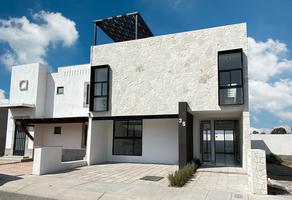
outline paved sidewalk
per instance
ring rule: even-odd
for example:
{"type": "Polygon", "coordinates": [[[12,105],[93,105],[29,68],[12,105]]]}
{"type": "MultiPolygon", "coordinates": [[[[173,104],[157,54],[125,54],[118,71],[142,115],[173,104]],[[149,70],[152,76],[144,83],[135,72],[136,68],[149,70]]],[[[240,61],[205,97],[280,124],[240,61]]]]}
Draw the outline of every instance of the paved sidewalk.
{"type": "MultiPolygon", "coordinates": [[[[200,200],[228,200],[232,199],[237,200],[242,200],[291,199],[291,196],[256,196],[247,194],[245,191],[234,191],[212,188],[206,188],[203,186],[197,187],[191,181],[186,187],[180,188],[176,188],[168,187],[166,178],[158,182],[135,180],[145,175],[157,175],[166,176],[171,171],[176,169],[176,166],[166,165],[129,164],[125,163],[121,164],[113,164],[99,165],[84,167],[68,172],[43,176],[34,176],[30,175],[16,176],[2,179],[0,174],[0,190],[20,194],[33,195],[48,198],[69,200],[80,199],[120,200],[136,199],[147,200],[145,199],[158,200],[163,199],[176,200],[180,199],[185,200],[189,200],[193,199],[200,200]]],[[[203,173],[207,173],[199,170],[198,174],[203,173]]],[[[210,176],[216,176],[215,172],[210,176]]]]}
{"type": "Polygon", "coordinates": [[[249,194],[248,183],[248,177],[246,173],[244,172],[242,168],[238,167],[213,167],[205,166],[207,167],[203,167],[199,168],[194,176],[191,180],[186,186],[188,188],[194,188],[199,187],[197,188],[207,189],[211,191],[213,190],[224,191],[228,191],[234,193],[238,193],[249,194]]]}

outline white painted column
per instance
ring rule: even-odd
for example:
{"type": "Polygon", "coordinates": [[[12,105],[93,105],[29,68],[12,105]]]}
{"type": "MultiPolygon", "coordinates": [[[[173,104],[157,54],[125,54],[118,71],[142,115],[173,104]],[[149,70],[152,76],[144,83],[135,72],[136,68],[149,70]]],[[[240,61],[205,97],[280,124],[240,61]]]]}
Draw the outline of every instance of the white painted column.
{"type": "Polygon", "coordinates": [[[7,126],[6,137],[5,154],[7,154],[12,155],[13,153],[13,149],[15,129],[15,125],[13,117],[10,109],[9,108],[8,113],[7,126]]]}
{"type": "Polygon", "coordinates": [[[87,139],[86,154],[86,160],[88,165],[91,165],[91,158],[92,142],[92,126],[93,122],[92,117],[93,116],[89,115],[88,124],[87,139]]]}

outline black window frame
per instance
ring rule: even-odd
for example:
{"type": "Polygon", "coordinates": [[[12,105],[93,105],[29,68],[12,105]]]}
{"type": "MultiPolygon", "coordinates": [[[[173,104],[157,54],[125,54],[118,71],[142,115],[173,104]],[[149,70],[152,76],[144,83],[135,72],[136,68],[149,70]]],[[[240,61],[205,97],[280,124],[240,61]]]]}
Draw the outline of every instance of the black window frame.
{"type": "Polygon", "coordinates": [[[90,101],[90,85],[88,82],[86,85],[86,95],[85,104],[88,105],[89,105],[90,101]]]}
{"type": "Polygon", "coordinates": [[[136,119],[130,120],[126,119],[122,119],[120,120],[113,120],[113,134],[112,151],[112,155],[119,156],[142,156],[143,144],[143,120],[141,119],[136,119]],[[123,139],[127,140],[132,139],[134,141],[133,144],[133,148],[134,151],[135,144],[135,140],[137,139],[141,140],[141,154],[135,154],[135,152],[133,151],[132,154],[125,154],[115,153],[115,139],[119,139],[119,140],[123,139]],[[134,132],[134,136],[130,136],[129,138],[129,125],[131,121],[140,121],[141,123],[141,136],[137,138],[134,132]],[[127,136],[125,137],[119,136],[115,136],[116,130],[116,122],[119,121],[127,122],[127,136]]]}
{"type": "Polygon", "coordinates": [[[217,61],[218,73],[218,102],[219,106],[226,106],[243,105],[244,103],[244,90],[243,71],[243,51],[240,47],[240,49],[234,49],[230,50],[218,51],[217,61]],[[241,88],[242,94],[242,103],[228,104],[221,103],[220,94],[220,90],[225,89],[229,89],[231,88],[241,88]],[[241,55],[241,66],[239,67],[228,69],[220,70],[220,66],[219,59],[220,55],[231,54],[233,53],[240,53],[241,55]],[[241,83],[240,85],[228,86],[221,86],[220,84],[221,82],[220,77],[220,73],[225,72],[229,73],[229,81],[231,84],[231,73],[235,71],[240,71],[241,75],[241,83]]]}
{"type": "Polygon", "coordinates": [[[62,131],[62,130],[61,126],[55,126],[54,129],[54,135],[61,135],[62,131]]]}
{"type": "Polygon", "coordinates": [[[110,66],[108,65],[101,65],[97,66],[92,66],[91,69],[90,89],[90,99],[89,110],[95,112],[101,112],[108,111],[109,109],[109,94],[110,90],[109,90],[110,72],[110,66]],[[106,68],[107,70],[107,81],[95,81],[95,70],[99,69],[103,69],[106,68]],[[94,110],[94,100],[97,98],[106,98],[106,104],[107,102],[106,109],[104,110],[94,110]],[[101,86],[101,91],[103,91],[103,84],[106,84],[107,86],[107,94],[105,95],[95,95],[95,84],[97,84],[100,83],[102,87],[101,86]]]}
{"type": "Polygon", "coordinates": [[[59,95],[60,95],[64,94],[64,86],[58,86],[56,90],[56,94],[59,95]],[[59,88],[60,90],[62,87],[63,91],[62,89],[63,92],[61,93],[59,92],[59,88]]]}

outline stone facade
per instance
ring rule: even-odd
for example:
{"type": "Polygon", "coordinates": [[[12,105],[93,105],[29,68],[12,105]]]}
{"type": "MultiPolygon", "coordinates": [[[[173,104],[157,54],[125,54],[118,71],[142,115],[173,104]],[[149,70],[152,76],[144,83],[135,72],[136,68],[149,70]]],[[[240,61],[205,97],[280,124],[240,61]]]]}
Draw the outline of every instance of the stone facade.
{"type": "Polygon", "coordinates": [[[91,66],[106,65],[110,66],[110,72],[111,76],[110,81],[110,104],[108,112],[95,112],[94,115],[109,115],[113,116],[140,115],[178,114],[178,102],[188,102],[189,106],[192,111],[219,111],[223,110],[234,111],[244,111],[248,112],[248,92],[247,54],[247,32],[246,23],[238,24],[186,32],[159,36],[136,40],[93,46],[91,56],[91,66]],[[242,48],[243,52],[243,68],[244,88],[245,98],[244,105],[230,106],[222,108],[218,104],[218,51],[236,49],[242,48]]]}
{"type": "Polygon", "coordinates": [[[256,149],[250,150],[249,148],[248,153],[248,167],[247,165],[248,173],[248,181],[250,189],[253,194],[267,194],[267,181],[266,162],[266,158],[265,151],[263,150],[256,149]]]}

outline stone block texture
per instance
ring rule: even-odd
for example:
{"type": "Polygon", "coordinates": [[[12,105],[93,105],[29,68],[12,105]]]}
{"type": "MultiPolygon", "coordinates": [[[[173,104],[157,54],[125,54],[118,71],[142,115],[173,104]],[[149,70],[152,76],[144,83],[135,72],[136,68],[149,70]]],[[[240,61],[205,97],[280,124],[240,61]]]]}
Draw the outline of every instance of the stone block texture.
{"type": "Polygon", "coordinates": [[[267,194],[267,180],[266,163],[266,159],[265,150],[253,149],[252,150],[248,150],[248,168],[247,166],[248,172],[248,181],[250,189],[253,194],[267,194]]]}
{"type": "MultiPolygon", "coordinates": [[[[247,64],[246,60],[247,50],[247,41],[246,24],[236,24],[232,25],[167,35],[153,37],[131,41],[122,42],[93,46],[91,56],[91,66],[106,65],[110,65],[110,87],[111,95],[109,112],[105,113],[93,113],[96,115],[109,115],[118,116],[131,115],[178,114],[178,102],[187,101],[192,111],[220,111],[221,107],[218,104],[218,51],[242,48],[244,55],[244,64],[243,69],[245,88],[245,93],[248,94],[247,89],[247,64]]],[[[228,110],[242,111],[243,110],[248,111],[248,95],[246,95],[245,104],[241,106],[229,106],[228,110]]]]}

